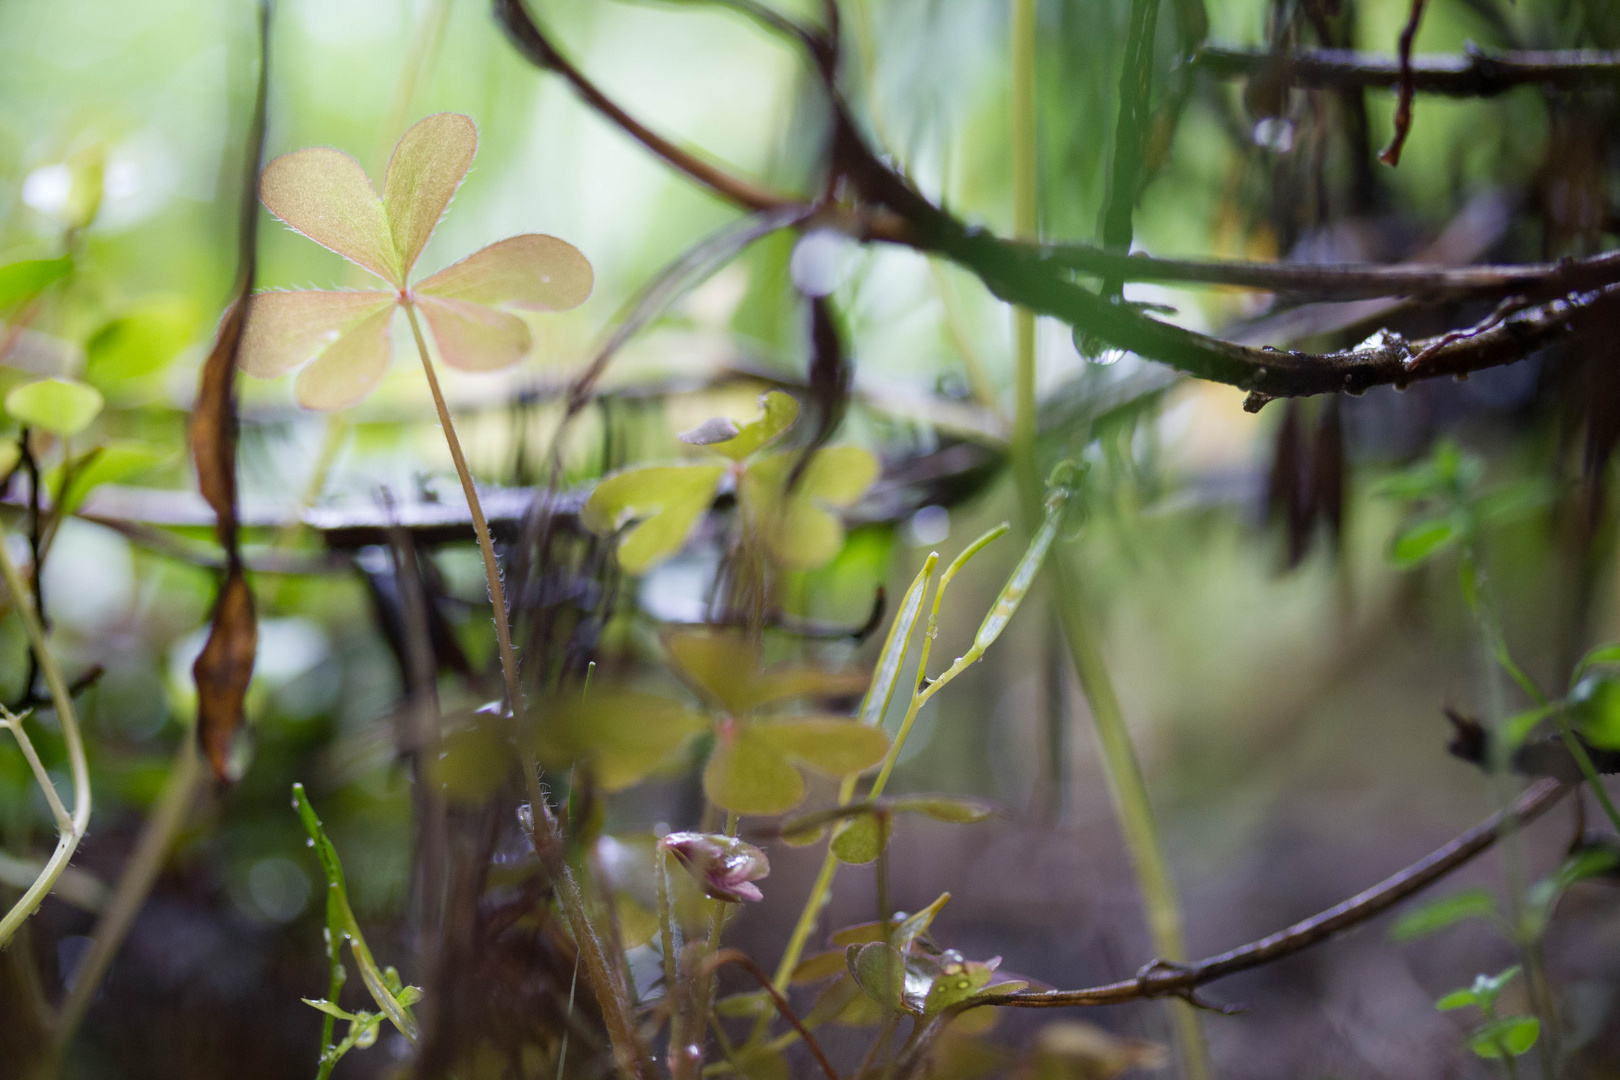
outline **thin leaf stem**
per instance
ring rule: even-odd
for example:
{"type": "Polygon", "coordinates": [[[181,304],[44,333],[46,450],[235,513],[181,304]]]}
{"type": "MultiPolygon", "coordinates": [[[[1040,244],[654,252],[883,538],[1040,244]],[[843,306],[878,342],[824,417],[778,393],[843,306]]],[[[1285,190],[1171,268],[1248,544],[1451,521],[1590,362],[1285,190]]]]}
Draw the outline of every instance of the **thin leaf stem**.
{"type": "MultiPolygon", "coordinates": [[[[414,304],[406,303],[405,308],[445,438],[464,492],[482,556],[493,609],[497,640],[510,708],[514,716],[520,713],[522,705],[517,662],[512,640],[499,565],[493,547],[491,536],[474,483],[437,378],[425,339],[420,327],[414,304]]],[[[533,811],[538,814],[542,808],[537,806],[533,811]]]]}
{"type": "MultiPolygon", "coordinates": [[[[939,554],[931,552],[903,598],[880,653],[879,662],[858,714],[861,723],[875,726],[882,722],[902,672],[915,625],[938,562],[939,554]]],[[[818,919],[830,896],[830,889],[839,861],[829,848],[773,977],[772,987],[784,993],[818,919]]],[[[848,805],[855,797],[857,777],[847,777],[840,784],[838,806],[848,805]]],[[[753,1035],[756,1041],[768,1024],[768,1018],[763,1016],[753,1035]]]]}
{"type": "Polygon", "coordinates": [[[17,929],[37,908],[65,870],[88,827],[92,801],[85,749],[74,712],[70,693],[54,658],[47,648],[46,637],[28,590],[5,548],[5,534],[0,531],[0,573],[11,596],[13,605],[22,620],[34,656],[49,688],[67,752],[74,791],[74,805],[67,831],[59,831],[58,844],[35,882],[0,920],[0,947],[8,942],[17,929]]]}

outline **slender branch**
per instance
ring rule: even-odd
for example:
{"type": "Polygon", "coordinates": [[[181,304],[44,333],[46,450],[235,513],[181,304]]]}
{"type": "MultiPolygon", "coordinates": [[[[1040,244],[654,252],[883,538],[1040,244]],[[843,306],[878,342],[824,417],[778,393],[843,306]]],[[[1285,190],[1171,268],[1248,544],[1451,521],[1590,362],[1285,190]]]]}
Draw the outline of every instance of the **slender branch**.
{"type": "Polygon", "coordinates": [[[1393,133],[1390,143],[1379,155],[1380,160],[1391,167],[1398,165],[1402,150],[1410,132],[1415,86],[1415,79],[1412,67],[1412,47],[1426,7],[1427,0],[1410,0],[1409,14],[1398,39],[1399,70],[1398,100],[1393,122],[1393,133]]]}
{"type": "Polygon", "coordinates": [[[535,65],[554,72],[566,80],[585,101],[656,155],[728,200],[753,210],[772,209],[795,200],[749,180],[739,178],[679,147],[646,127],[606,96],[554,47],[525,9],[522,0],[495,0],[495,14],[517,49],[535,65]]]}
{"type": "Polygon", "coordinates": [[[1586,258],[1544,263],[1450,267],[1410,263],[1396,265],[1287,263],[1161,258],[1138,253],[1128,255],[1077,242],[1025,247],[1024,255],[1093,276],[1130,281],[1235,286],[1321,300],[1349,300],[1401,296],[1432,300],[1459,300],[1520,294],[1543,298],[1620,283],[1620,252],[1609,252],[1586,258]]]}
{"type": "Polygon", "coordinates": [[[1540,816],[1575,788],[1556,779],[1545,779],[1528,788],[1516,801],[1422,859],[1372,887],[1324,911],[1256,941],[1188,965],[1173,965],[1157,961],[1144,967],[1135,978],[1088,989],[1039,992],[1024,991],[980,1003],[1029,1008],[1105,1005],[1164,996],[1190,996],[1196,988],[1219,978],[1268,964],[1306,949],[1374,917],[1458,869],[1512,831],[1540,816]]]}
{"type": "MultiPolygon", "coordinates": [[[[1429,55],[1413,57],[1410,66],[1414,91],[1458,97],[1492,97],[1519,86],[1532,85],[1559,91],[1611,88],[1620,84],[1620,51],[1563,50],[1559,51],[1510,51],[1488,54],[1477,50],[1461,55],[1429,55]]],[[[1287,85],[1308,89],[1351,88],[1398,89],[1402,75],[1399,57],[1336,49],[1304,50],[1280,56],[1268,50],[1204,46],[1191,62],[1215,78],[1246,78],[1265,73],[1287,85]]]]}
{"type": "Polygon", "coordinates": [[[67,752],[74,791],[74,805],[69,830],[59,834],[58,844],[35,882],[0,920],[0,947],[8,942],[19,926],[35,911],[66,868],[88,827],[92,802],[85,748],[78,726],[70,693],[57,664],[47,647],[45,633],[31,601],[28,590],[5,548],[5,536],[0,532],[0,573],[11,596],[13,606],[21,618],[32,650],[47,683],[67,752]]]}
{"type": "Polygon", "coordinates": [[[737,949],[727,948],[714,953],[703,965],[704,975],[711,974],[721,966],[733,964],[743,967],[770,996],[778,1012],[799,1034],[829,1080],[841,1080],[811,1032],[796,1014],[765,972],[751,957],[737,949]]]}
{"type": "MultiPolygon", "coordinates": [[[[830,209],[813,220],[837,226],[861,239],[896,243],[950,258],[978,276],[994,295],[1012,304],[1059,319],[1112,345],[1169,365],[1197,377],[1250,390],[1249,409],[1257,409],[1272,398],[1348,391],[1356,394],[1379,384],[1403,385],[1419,378],[1464,374],[1521,360],[1540,346],[1606,322],[1620,305],[1620,293],[1611,285],[1530,307],[1483,333],[1433,346],[1439,338],[1407,343],[1392,336],[1380,347],[1314,354],[1247,347],[1155,320],[1127,305],[1114,303],[1069,280],[1065,268],[1036,247],[1014,243],[964,224],[924,198],[867,146],[837,95],[833,94],[836,162],[865,204],[854,208],[830,209]],[[1420,371],[1407,362],[1417,352],[1428,352],[1420,371]]],[[[533,62],[561,73],[592,106],[640,140],[663,159],[721,196],[749,209],[780,207],[793,200],[758,188],[659,140],[610,100],[572,65],[558,65],[562,58],[517,0],[495,0],[497,13],[519,47],[533,62]]],[[[1412,65],[1417,87],[1425,87],[1422,58],[1412,65]]],[[[1619,57],[1613,70],[1620,79],[1619,57]]]]}

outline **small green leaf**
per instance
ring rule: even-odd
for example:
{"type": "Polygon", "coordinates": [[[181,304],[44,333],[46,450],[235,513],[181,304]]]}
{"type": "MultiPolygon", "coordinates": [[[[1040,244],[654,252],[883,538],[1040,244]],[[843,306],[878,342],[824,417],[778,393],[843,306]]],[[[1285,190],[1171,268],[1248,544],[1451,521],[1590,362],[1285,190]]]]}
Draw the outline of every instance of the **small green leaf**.
{"type": "Polygon", "coordinates": [[[864,944],[877,941],[884,941],[892,926],[886,926],[882,921],[870,921],[851,925],[834,932],[829,939],[836,945],[864,944]]]}
{"type": "Polygon", "coordinates": [[[22,260],[0,267],[0,312],[7,312],[33,299],[46,288],[65,277],[73,270],[74,262],[71,256],[64,255],[53,259],[22,260]]]}
{"type": "Polygon", "coordinates": [[[1540,723],[1557,710],[1558,704],[1549,704],[1524,711],[1509,718],[1501,724],[1501,736],[1507,747],[1515,749],[1522,744],[1540,723]]]}
{"type": "Polygon", "coordinates": [[[738,496],[775,561],[789,569],[813,569],[831,560],[843,545],[844,529],[841,521],[827,509],[852,506],[879,475],[879,466],[873,455],[858,447],[840,446],[815,451],[790,493],[786,484],[801,455],[796,451],[785,451],[760,458],[744,473],[738,496]]]}
{"type": "Polygon", "coordinates": [[[1000,808],[988,801],[967,797],[940,795],[912,795],[891,799],[888,804],[891,811],[899,813],[919,813],[938,821],[961,824],[981,822],[1001,812],[1000,808]]]}
{"type": "Polygon", "coordinates": [[[595,689],[587,699],[571,696],[549,702],[544,708],[534,710],[537,720],[533,744],[538,761],[550,768],[566,769],[582,759],[591,761],[597,782],[605,792],[618,792],[638,782],[692,738],[708,727],[707,719],[671,699],[643,692],[595,689]]]}
{"type": "Polygon", "coordinates": [[[1455,524],[1450,518],[1440,518],[1421,522],[1407,529],[1396,538],[1391,549],[1391,558],[1396,565],[1405,568],[1417,565],[1442,550],[1456,540],[1459,534],[1455,524]]]}
{"type": "Polygon", "coordinates": [[[760,662],[759,646],[743,633],[725,630],[689,630],[666,633],[662,640],[676,674],[695,692],[712,704],[734,715],[747,714],[753,703],[753,690],[760,662]]]}
{"type": "Polygon", "coordinates": [[[816,982],[842,974],[847,970],[843,951],[835,950],[814,955],[801,961],[791,974],[791,984],[802,985],[816,982]]]}
{"type": "Polygon", "coordinates": [[[769,743],[790,760],[807,766],[825,775],[839,777],[857,774],[880,763],[889,747],[888,736],[882,729],[859,724],[843,718],[827,717],[808,718],[756,723],[751,730],[756,737],[769,743]]]}
{"type": "Polygon", "coordinates": [[[304,1003],[322,1012],[337,1018],[350,1021],[357,1021],[361,1018],[354,1014],[342,1009],[331,1002],[326,1000],[318,1000],[301,998],[304,1003]]]}
{"type": "Polygon", "coordinates": [[[1436,1009],[1442,1011],[1449,1011],[1472,1006],[1479,1004],[1477,995],[1470,989],[1459,989],[1442,996],[1436,1003],[1436,1009]]]}
{"type": "Polygon", "coordinates": [[[750,728],[745,728],[728,739],[722,739],[708,762],[703,775],[704,791],[710,800],[723,809],[741,814],[775,814],[791,809],[803,798],[804,782],[799,773],[769,741],[759,738],[750,728]]]}
{"type": "Polygon", "coordinates": [[[889,1011],[900,1010],[905,980],[905,967],[901,950],[885,942],[873,942],[863,945],[851,945],[846,952],[846,963],[856,981],[867,996],[889,1011]]]}
{"type": "Polygon", "coordinates": [[[166,297],[149,301],[104,325],[94,333],[86,344],[86,379],[104,384],[136,379],[163,369],[184,349],[197,339],[202,328],[202,318],[195,301],[184,297],[166,297]]]}
{"type": "Polygon", "coordinates": [[[618,553],[620,563],[628,573],[641,574],[679,551],[701,515],[708,509],[725,470],[719,466],[654,466],[627,470],[607,477],[595,489],[585,505],[581,519],[586,528],[605,536],[633,522],[639,522],[621,538],[618,553]]]}
{"type": "Polygon", "coordinates": [[[858,1001],[868,1008],[872,1007],[871,1000],[865,996],[859,985],[848,972],[844,952],[825,954],[836,958],[839,972],[843,976],[827,986],[817,997],[811,1009],[803,1018],[804,1026],[811,1028],[835,1019],[843,1019],[847,1009],[854,1003],[858,1001]]]}
{"type": "Polygon", "coordinates": [[[889,842],[891,831],[891,821],[888,815],[875,813],[860,816],[849,821],[834,837],[830,845],[831,853],[843,863],[863,866],[876,860],[889,842]]]}
{"type": "Polygon", "coordinates": [[[791,1070],[783,1054],[763,1045],[741,1047],[731,1058],[738,1072],[747,1080],[791,1080],[791,1070]]]}
{"type": "Polygon", "coordinates": [[[1591,667],[1603,665],[1620,665],[1620,643],[1613,643],[1593,648],[1586,653],[1575,667],[1571,677],[1571,687],[1575,686],[1591,667]]]}
{"type": "Polygon", "coordinates": [[[1540,1022],[1536,1017],[1518,1016],[1498,1019],[1483,1026],[1474,1033],[1470,1040],[1470,1047],[1480,1058],[1497,1059],[1506,1056],[1516,1057],[1529,1051],[1539,1039],[1540,1022]]]}
{"type": "MultiPolygon", "coordinates": [[[[74,471],[62,500],[62,512],[71,513],[79,507],[92,490],[104,484],[116,484],[136,477],[153,469],[166,460],[170,455],[146,444],[124,440],[109,443],[92,451],[80,460],[80,464],[74,471]]],[[[55,470],[54,482],[60,483],[60,470],[55,470]]]]}
{"type": "Polygon", "coordinates": [[[938,563],[938,555],[931,553],[905,594],[885,642],[859,714],[860,721],[869,725],[880,724],[886,712],[906,657],[913,631],[920,614],[925,595],[938,563]]]}
{"type": "Polygon", "coordinates": [[[901,921],[891,932],[889,940],[903,954],[907,952],[915,939],[925,932],[939,912],[950,899],[951,893],[944,892],[925,908],[901,921]]]}
{"type": "Polygon", "coordinates": [[[1620,749],[1620,680],[1590,676],[1580,681],[1570,695],[1573,717],[1579,733],[1594,746],[1606,749],[1620,749]]]}
{"type": "Polygon", "coordinates": [[[796,399],[784,392],[773,390],[762,395],[760,399],[761,415],[755,420],[741,426],[725,418],[715,418],[680,436],[683,441],[720,453],[734,461],[740,461],[772,441],[791,427],[799,414],[799,405],[796,399]]]}
{"type": "Polygon", "coordinates": [[[978,961],[959,964],[950,964],[935,978],[928,991],[923,1008],[924,1015],[933,1016],[956,1004],[975,996],[989,981],[993,974],[994,968],[978,961]]]}
{"type": "Polygon", "coordinates": [[[43,429],[59,436],[71,436],[83,432],[102,410],[104,398],[95,388],[79,381],[60,378],[49,378],[19,385],[10,391],[5,400],[6,411],[20,423],[43,429]]]}
{"type": "Polygon", "coordinates": [[[1494,895],[1484,888],[1471,888],[1424,904],[1408,912],[1395,922],[1389,933],[1391,941],[1404,942],[1438,931],[1470,918],[1491,918],[1497,915],[1497,905],[1494,895]]]}

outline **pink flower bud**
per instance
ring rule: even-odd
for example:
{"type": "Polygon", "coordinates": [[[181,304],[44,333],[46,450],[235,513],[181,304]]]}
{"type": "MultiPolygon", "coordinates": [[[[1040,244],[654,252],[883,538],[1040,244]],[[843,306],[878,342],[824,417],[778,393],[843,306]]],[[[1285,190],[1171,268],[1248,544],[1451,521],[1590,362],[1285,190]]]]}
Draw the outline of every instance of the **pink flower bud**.
{"type": "Polygon", "coordinates": [[[753,882],[768,875],[769,865],[765,852],[754,846],[731,836],[691,832],[673,832],[662,837],[659,842],[660,849],[672,853],[710,898],[732,902],[763,900],[763,893],[753,882]]]}

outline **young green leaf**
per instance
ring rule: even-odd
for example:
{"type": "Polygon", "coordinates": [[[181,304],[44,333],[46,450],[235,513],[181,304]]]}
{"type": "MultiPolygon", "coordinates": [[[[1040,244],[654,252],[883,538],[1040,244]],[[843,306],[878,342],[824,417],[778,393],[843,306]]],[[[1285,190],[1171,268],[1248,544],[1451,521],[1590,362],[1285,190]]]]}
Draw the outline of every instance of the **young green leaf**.
{"type": "Polygon", "coordinates": [[[1440,1011],[1449,1011],[1479,1005],[1478,997],[1473,990],[1464,988],[1456,990],[1448,993],[1436,1001],[1436,1009],[1440,1011]]]}
{"type": "Polygon", "coordinates": [[[930,553],[921,570],[907,589],[885,642],[859,714],[861,722],[870,725],[882,723],[909,649],[910,640],[921,610],[925,595],[938,562],[938,554],[930,553]]]}
{"type": "Polygon", "coordinates": [[[691,739],[709,727],[705,718],[671,699],[643,692],[600,690],[583,699],[571,695],[550,701],[534,711],[538,719],[532,743],[537,759],[548,768],[563,769],[585,760],[591,763],[597,784],[606,792],[616,792],[637,783],[691,739]]]}
{"type": "Polygon", "coordinates": [[[1408,912],[1395,922],[1389,933],[1391,941],[1404,942],[1444,929],[1464,920],[1474,918],[1494,918],[1499,914],[1494,894],[1483,888],[1472,888],[1424,904],[1408,912]]]}
{"type": "Polygon", "coordinates": [[[710,505],[724,473],[724,466],[658,466],[630,469],[604,478],[589,498],[580,517],[585,527],[603,536],[634,522],[639,522],[621,538],[618,553],[620,564],[629,574],[640,574],[679,551],[700,516],[710,505]]]}
{"type": "Polygon", "coordinates": [[[890,1012],[901,1010],[905,978],[905,967],[902,951],[885,942],[872,942],[864,945],[851,945],[846,952],[846,963],[856,981],[867,996],[890,1012]]]}
{"type": "Polygon", "coordinates": [[[889,841],[892,829],[892,820],[887,814],[873,813],[850,819],[831,841],[830,850],[841,862],[853,865],[862,865],[875,862],[889,841]]]}
{"type": "Polygon", "coordinates": [[[924,1016],[933,1016],[952,1006],[974,997],[990,981],[995,969],[994,964],[972,961],[964,963],[948,964],[933,981],[926,995],[923,1010],[924,1016]]]}
{"type": "Polygon", "coordinates": [[[74,267],[72,255],[64,255],[56,258],[17,261],[0,267],[0,313],[5,313],[31,300],[48,287],[71,273],[74,267]]]}
{"type": "Polygon", "coordinates": [[[151,300],[105,324],[92,335],[86,345],[87,360],[85,374],[87,379],[105,384],[141,378],[164,368],[184,349],[198,339],[202,320],[195,302],[185,297],[167,297],[151,300]]]}
{"type": "Polygon", "coordinates": [[[744,473],[738,492],[747,513],[774,559],[789,569],[813,569],[834,558],[844,541],[844,527],[828,509],[852,506],[879,475],[878,461],[869,452],[854,446],[837,446],[815,451],[790,492],[786,485],[801,455],[796,451],[785,451],[760,458],[744,473]]]}
{"type": "Polygon", "coordinates": [[[799,404],[791,395],[773,389],[760,397],[761,416],[743,426],[723,418],[717,418],[679,436],[687,443],[702,446],[738,462],[771,442],[790,428],[798,416],[799,404]]]}
{"type": "Polygon", "coordinates": [[[60,436],[70,437],[83,431],[102,412],[103,397],[95,388],[75,380],[54,377],[18,385],[9,392],[5,400],[6,411],[20,423],[45,430],[60,436]]]}
{"type": "Polygon", "coordinates": [[[803,798],[804,782],[797,769],[789,763],[777,747],[761,737],[751,727],[745,726],[728,738],[722,737],[703,774],[704,792],[720,808],[740,814],[772,814],[784,812],[797,804],[803,798]]]}
{"type": "Polygon", "coordinates": [[[1477,1056],[1487,1059],[1498,1059],[1507,1056],[1517,1056],[1527,1053],[1538,1041],[1540,1030],[1540,1020],[1529,1016],[1516,1016],[1494,1020],[1481,1027],[1470,1037],[1470,1047],[1477,1056]]]}
{"type": "MultiPolygon", "coordinates": [[[[139,476],[153,469],[171,456],[147,444],[126,440],[117,440],[95,449],[76,463],[61,501],[61,513],[73,513],[91,491],[104,484],[116,484],[139,476]]],[[[56,470],[53,486],[59,486],[61,470],[56,470]]]]}
{"type": "Polygon", "coordinates": [[[1610,643],[1610,644],[1594,647],[1583,656],[1572,672],[1570,682],[1571,688],[1575,687],[1590,668],[1595,666],[1620,665],[1620,643],[1610,643]]]}
{"type": "Polygon", "coordinates": [[[941,822],[965,824],[982,822],[1001,812],[999,807],[987,801],[969,797],[941,795],[913,795],[893,798],[888,803],[890,810],[897,813],[918,813],[941,822]]]}
{"type": "Polygon", "coordinates": [[[1391,548],[1391,559],[1399,567],[1408,568],[1419,564],[1453,543],[1460,535],[1455,522],[1449,518],[1439,518],[1421,522],[1403,531],[1394,541],[1391,548]]]}
{"type": "Polygon", "coordinates": [[[756,736],[773,746],[786,758],[828,776],[839,777],[856,774],[874,766],[882,760],[889,746],[889,739],[882,729],[859,724],[840,717],[811,717],[754,724],[752,730],[756,736]]]}

